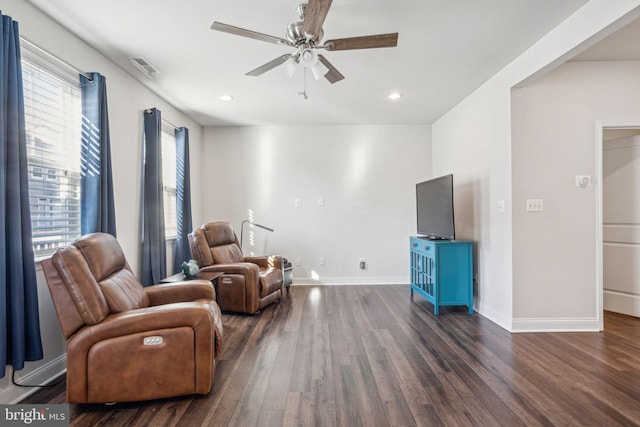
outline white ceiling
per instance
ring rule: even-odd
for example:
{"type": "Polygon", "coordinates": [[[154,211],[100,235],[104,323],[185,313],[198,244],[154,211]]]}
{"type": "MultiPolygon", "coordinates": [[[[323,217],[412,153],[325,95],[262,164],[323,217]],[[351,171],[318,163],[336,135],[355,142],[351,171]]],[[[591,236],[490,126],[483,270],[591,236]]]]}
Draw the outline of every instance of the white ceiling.
{"type": "Polygon", "coordinates": [[[325,39],[398,32],[398,46],[394,48],[325,52],[325,56],[347,78],[332,85],[324,79],[316,81],[309,74],[306,80],[307,101],[297,94],[305,89],[301,69],[291,79],[278,67],[258,77],[244,76],[247,72],[283,54],[293,52],[292,48],[210,30],[211,22],[216,21],[283,38],[287,27],[298,19],[295,11],[298,1],[235,0],[112,0],[108,1],[48,0],[27,0],[128,71],[165,99],[203,125],[390,124],[430,124],[584,4],[588,0],[397,0],[335,0],[324,23],[325,39]],[[160,71],[152,81],[147,79],[127,60],[131,56],[143,57],[160,71]],[[385,98],[391,91],[400,91],[404,96],[396,102],[385,98]],[[235,100],[228,102],[218,100],[221,94],[231,94],[235,100]]]}

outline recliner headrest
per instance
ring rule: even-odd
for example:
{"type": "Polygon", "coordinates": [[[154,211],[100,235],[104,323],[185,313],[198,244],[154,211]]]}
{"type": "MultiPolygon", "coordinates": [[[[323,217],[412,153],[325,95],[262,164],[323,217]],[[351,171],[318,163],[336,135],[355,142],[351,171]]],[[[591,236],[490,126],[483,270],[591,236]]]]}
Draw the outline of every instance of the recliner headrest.
{"type": "Polygon", "coordinates": [[[230,223],[220,221],[218,222],[212,222],[204,224],[202,228],[205,232],[209,246],[217,246],[229,244],[238,244],[237,238],[230,223]]]}
{"type": "Polygon", "coordinates": [[[114,273],[126,267],[126,260],[121,247],[115,237],[110,234],[104,233],[93,233],[78,238],[73,244],[82,254],[90,268],[96,280],[100,282],[114,273]],[[96,244],[97,240],[101,244],[96,244]]]}

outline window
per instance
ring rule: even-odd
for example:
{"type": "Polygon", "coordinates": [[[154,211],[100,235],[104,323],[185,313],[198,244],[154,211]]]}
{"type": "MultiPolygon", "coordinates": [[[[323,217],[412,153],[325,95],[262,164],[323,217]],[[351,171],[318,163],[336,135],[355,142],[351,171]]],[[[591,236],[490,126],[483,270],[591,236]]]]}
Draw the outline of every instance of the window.
{"type": "Polygon", "coordinates": [[[166,239],[173,239],[177,237],[177,220],[176,207],[177,202],[176,179],[176,150],[175,131],[173,127],[163,122],[161,139],[162,149],[163,186],[164,190],[163,196],[165,235],[166,239]]]}
{"type": "Polygon", "coordinates": [[[36,258],[49,255],[57,248],[68,244],[80,235],[80,154],[81,132],[81,95],[78,76],[65,72],[23,48],[23,79],[30,201],[33,247],[36,258]]]}

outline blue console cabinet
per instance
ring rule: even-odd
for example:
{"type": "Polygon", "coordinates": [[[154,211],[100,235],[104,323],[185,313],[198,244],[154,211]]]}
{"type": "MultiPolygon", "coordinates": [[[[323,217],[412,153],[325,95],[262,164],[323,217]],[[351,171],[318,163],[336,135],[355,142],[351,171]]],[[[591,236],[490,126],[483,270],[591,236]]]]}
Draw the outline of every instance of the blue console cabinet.
{"type": "Polygon", "coordinates": [[[467,305],[469,314],[473,313],[473,252],[472,242],[466,241],[429,240],[425,238],[411,237],[410,241],[411,297],[413,298],[414,291],[421,295],[434,305],[434,314],[438,315],[440,306],[467,305]]]}

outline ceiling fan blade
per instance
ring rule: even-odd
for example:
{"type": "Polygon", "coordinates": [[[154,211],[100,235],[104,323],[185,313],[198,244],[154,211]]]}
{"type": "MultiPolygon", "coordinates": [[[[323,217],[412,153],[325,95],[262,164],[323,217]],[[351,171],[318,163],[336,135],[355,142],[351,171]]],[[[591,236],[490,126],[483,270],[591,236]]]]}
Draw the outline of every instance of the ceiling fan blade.
{"type": "Polygon", "coordinates": [[[290,42],[284,39],[245,29],[218,22],[213,22],[211,29],[214,30],[236,35],[254,39],[276,44],[283,44],[293,46],[290,42]]]}
{"type": "Polygon", "coordinates": [[[323,76],[331,83],[335,83],[345,78],[326,58],[322,55],[318,55],[318,59],[330,70],[323,76]]]}
{"type": "Polygon", "coordinates": [[[343,50],[366,49],[374,48],[395,47],[397,46],[398,33],[390,33],[388,34],[384,34],[337,39],[329,40],[324,42],[325,49],[329,51],[343,50]]]}
{"type": "Polygon", "coordinates": [[[309,0],[304,13],[303,28],[303,33],[309,33],[316,37],[318,37],[321,33],[323,24],[333,0],[309,0]]]}
{"type": "Polygon", "coordinates": [[[285,54],[251,71],[246,73],[245,75],[252,76],[258,76],[280,65],[288,60],[293,55],[289,54],[285,54]]]}

